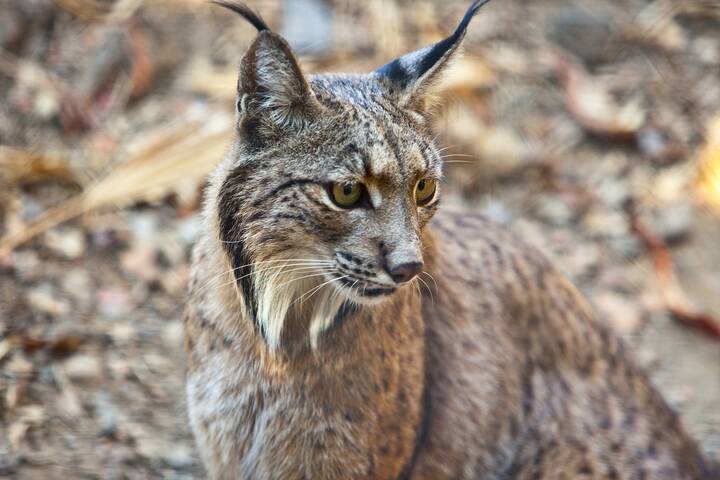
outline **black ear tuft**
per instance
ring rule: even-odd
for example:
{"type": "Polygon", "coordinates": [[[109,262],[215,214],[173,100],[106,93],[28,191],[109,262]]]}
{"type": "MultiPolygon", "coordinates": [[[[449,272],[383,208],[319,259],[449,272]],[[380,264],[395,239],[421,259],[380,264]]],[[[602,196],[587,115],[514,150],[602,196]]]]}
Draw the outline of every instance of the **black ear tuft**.
{"type": "Polygon", "coordinates": [[[219,0],[210,0],[214,3],[237,13],[260,31],[241,60],[236,105],[241,126],[251,126],[254,137],[286,130],[303,128],[315,118],[322,109],[301,69],[297,59],[285,39],[271,30],[261,16],[250,9],[246,4],[237,1],[219,0]]]}
{"type": "Polygon", "coordinates": [[[447,38],[435,44],[417,51],[410,53],[398,58],[378,69],[377,73],[388,79],[395,87],[409,95],[414,91],[421,90],[426,80],[430,80],[447,62],[450,57],[458,48],[465,35],[470,22],[481,7],[491,0],[475,0],[469,8],[453,34],[447,38]]]}
{"type": "Polygon", "coordinates": [[[211,0],[211,3],[215,4],[228,9],[240,15],[256,28],[259,32],[271,30],[263,18],[244,3],[235,1],[215,0],[211,0]]]}

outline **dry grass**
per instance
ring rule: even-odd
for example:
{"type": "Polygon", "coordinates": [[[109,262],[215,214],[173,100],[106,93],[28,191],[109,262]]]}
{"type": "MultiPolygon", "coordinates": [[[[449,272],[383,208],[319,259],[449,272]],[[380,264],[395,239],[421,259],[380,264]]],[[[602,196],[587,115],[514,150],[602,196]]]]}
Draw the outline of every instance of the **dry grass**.
{"type": "MultiPolygon", "coordinates": [[[[196,120],[182,121],[146,135],[136,152],[104,178],[88,186],[84,192],[48,210],[35,220],[0,240],[0,257],[9,254],[13,249],[54,226],[88,212],[109,207],[118,208],[143,200],[150,201],[161,198],[184,183],[200,183],[222,157],[228,147],[232,129],[232,122],[226,114],[216,112],[209,114],[214,120],[206,124],[196,120]]],[[[3,148],[0,157],[0,165],[21,163],[34,159],[42,159],[46,169],[55,164],[63,165],[57,158],[52,164],[47,162],[47,157],[3,148]]],[[[33,168],[31,163],[28,168],[33,168]]]]}

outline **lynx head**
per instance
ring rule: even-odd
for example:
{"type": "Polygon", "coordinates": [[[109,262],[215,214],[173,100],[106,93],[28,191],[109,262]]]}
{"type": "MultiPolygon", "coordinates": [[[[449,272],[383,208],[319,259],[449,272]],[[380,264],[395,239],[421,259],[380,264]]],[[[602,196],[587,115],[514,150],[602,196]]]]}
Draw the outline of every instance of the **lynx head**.
{"type": "Polygon", "coordinates": [[[431,138],[428,117],[428,102],[440,74],[457,53],[468,24],[484,2],[474,2],[453,34],[443,41],[394,60],[371,74],[305,76],[287,42],[242,3],[219,1],[215,2],[240,14],[260,31],[242,59],[237,90],[237,138],[230,155],[216,175],[216,217],[220,240],[228,257],[248,313],[272,350],[280,346],[284,323],[294,315],[309,318],[309,337],[314,347],[321,333],[339,317],[358,307],[383,300],[416,280],[423,267],[421,231],[438,206],[442,159],[431,138]]]}

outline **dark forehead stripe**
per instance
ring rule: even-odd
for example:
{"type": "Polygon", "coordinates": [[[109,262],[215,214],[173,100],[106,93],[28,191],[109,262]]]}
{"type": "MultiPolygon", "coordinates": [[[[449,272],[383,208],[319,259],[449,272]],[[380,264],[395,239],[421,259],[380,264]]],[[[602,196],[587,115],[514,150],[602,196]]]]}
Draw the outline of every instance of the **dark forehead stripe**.
{"type": "Polygon", "coordinates": [[[264,202],[272,198],[277,195],[283,191],[296,186],[317,183],[317,180],[310,179],[304,178],[299,178],[297,179],[292,179],[288,180],[277,186],[253,202],[252,206],[255,207],[261,206],[264,202]]]}
{"type": "Polygon", "coordinates": [[[361,151],[355,143],[351,142],[345,146],[341,155],[340,161],[357,174],[366,177],[370,176],[371,172],[370,165],[370,160],[367,152],[361,151]]]}

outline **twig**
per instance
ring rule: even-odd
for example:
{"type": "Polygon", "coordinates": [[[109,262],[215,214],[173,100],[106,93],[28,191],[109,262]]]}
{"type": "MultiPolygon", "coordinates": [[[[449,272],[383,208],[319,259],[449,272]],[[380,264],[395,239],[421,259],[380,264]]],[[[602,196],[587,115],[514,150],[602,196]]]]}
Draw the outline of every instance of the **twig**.
{"type": "Polygon", "coordinates": [[[634,202],[630,201],[625,204],[625,209],[628,214],[632,231],[644,244],[650,253],[653,261],[655,271],[660,285],[661,293],[666,310],[670,313],[673,319],[686,326],[703,332],[712,338],[720,341],[720,322],[707,313],[699,311],[692,303],[683,289],[677,277],[671,253],[665,242],[639,219],[634,202]]]}

